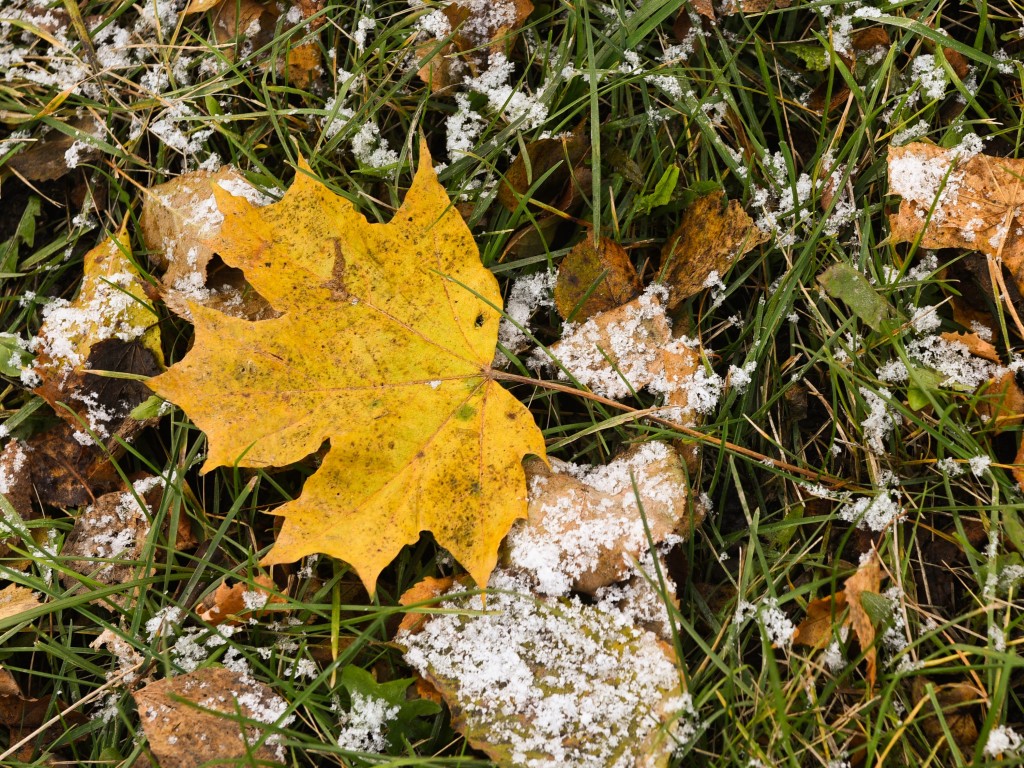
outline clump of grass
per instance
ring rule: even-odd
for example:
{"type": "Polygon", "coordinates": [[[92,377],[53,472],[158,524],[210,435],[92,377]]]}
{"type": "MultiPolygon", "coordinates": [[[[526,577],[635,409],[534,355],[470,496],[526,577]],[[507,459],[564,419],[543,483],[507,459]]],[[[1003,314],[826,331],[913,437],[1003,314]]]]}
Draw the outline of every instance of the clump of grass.
{"type": "MultiPolygon", "coordinates": [[[[415,51],[429,36],[416,32],[435,5],[327,2],[303,26],[278,17],[254,39],[217,43],[212,13],[182,16],[180,2],[82,3],[81,18],[16,0],[0,11],[0,56],[10,63],[0,88],[0,313],[3,331],[28,340],[38,329],[45,302],[75,293],[84,252],[127,222],[141,269],[151,267],[137,234],[142,190],[196,167],[231,163],[272,195],[288,186],[298,157],[372,219],[388,220],[411,178],[415,137],[425,136],[446,186],[474,230],[484,261],[504,284],[555,267],[588,226],[623,243],[647,282],[655,276],[659,249],[691,199],[718,186],[743,203],[774,239],[729,271],[720,294],[702,293],[683,304],[674,321],[702,340],[714,369],[757,364],[745,391],[728,390],[701,428],[713,441],[752,448],[764,461],[707,444],[694,483],[715,511],[670,561],[681,607],[672,609],[681,671],[703,726],[679,752],[677,764],[830,766],[998,764],[992,734],[1024,724],[1019,666],[1021,493],[1008,470],[1016,454],[1018,423],[988,419],[994,390],[885,382],[878,375],[921,335],[908,323],[883,332],[870,327],[815,282],[833,264],[852,265],[904,319],[932,306],[943,330],[963,330],[952,303],[996,319],[993,342],[1004,363],[1016,362],[1021,341],[974,255],[887,242],[886,148],[913,135],[948,147],[976,132],[993,155],[1020,154],[1020,17],[1014,6],[918,1],[874,9],[829,1],[700,20],[679,2],[540,3],[507,47],[511,90],[543,108],[544,119],[519,118],[464,83],[432,93],[416,74],[415,51]],[[857,645],[839,632],[824,651],[791,646],[786,635],[811,600],[835,593],[872,548],[888,577],[870,609],[879,627],[879,681],[870,689],[857,645]],[[573,173],[553,171],[572,208],[502,207],[495,196],[512,159],[538,139],[575,130],[586,138],[587,152],[573,173]],[[85,159],[55,180],[30,180],[14,161],[29,149],[66,132],[75,117],[96,120],[95,134],[79,135],[85,159]],[[886,494],[902,513],[876,531],[842,519],[849,504],[886,494]],[[287,71],[288,54],[304,41],[318,49],[323,69],[303,84],[287,71]],[[682,170],[670,203],[641,214],[634,205],[674,165],[682,170]],[[890,45],[851,53],[850,34],[865,29],[885,29],[890,45]],[[470,120],[475,134],[467,151],[451,154],[451,131],[470,120]],[[973,685],[978,696],[949,704],[949,684],[973,685]],[[127,59],[110,50],[116,29],[127,30],[127,59]],[[821,475],[820,483],[779,468],[780,460],[821,475]],[[360,45],[352,35],[363,17],[376,21],[360,45]]],[[[294,720],[280,731],[291,765],[347,764],[362,759],[337,746],[346,699],[337,682],[347,665],[372,670],[381,681],[409,675],[392,644],[402,591],[447,565],[428,536],[401,554],[370,601],[344,564],[317,557],[278,573],[269,614],[229,635],[198,620],[192,611],[226,577],[255,586],[259,558],[273,540],[272,508],[298,494],[311,463],[275,472],[222,469],[200,477],[204,437],[177,411],[139,438],[116,463],[124,478],[146,471],[168,480],[134,579],[100,588],[59,555],[76,509],[18,521],[5,506],[10,548],[0,563],[4,578],[44,597],[41,608],[0,621],[0,662],[29,697],[53,696],[45,715],[60,727],[42,740],[16,728],[0,732],[0,763],[35,766],[56,753],[78,763],[142,764],[145,751],[129,689],[139,681],[181,673],[194,663],[242,662],[288,701],[294,720]],[[132,667],[92,642],[108,630],[132,647],[132,667]],[[196,551],[176,551],[174,532],[184,520],[201,543],[196,551]]],[[[656,424],[624,423],[603,407],[563,393],[517,388],[563,459],[601,464],[632,441],[681,436],[656,424]]],[[[401,746],[418,765],[485,764],[455,735],[444,712],[401,746]]],[[[1,388],[5,435],[29,436],[50,426],[54,416],[11,375],[1,388]]],[[[169,363],[185,354],[190,326],[163,313],[160,322],[169,363]]],[[[536,341],[552,344],[563,331],[556,315],[543,312],[531,322],[536,341]]]]}

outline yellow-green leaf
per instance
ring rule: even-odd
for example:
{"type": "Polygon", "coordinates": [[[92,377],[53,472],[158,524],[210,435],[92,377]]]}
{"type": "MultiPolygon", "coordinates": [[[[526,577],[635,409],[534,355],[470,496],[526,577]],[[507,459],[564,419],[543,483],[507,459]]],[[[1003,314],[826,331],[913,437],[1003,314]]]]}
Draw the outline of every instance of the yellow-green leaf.
{"type": "Polygon", "coordinates": [[[242,269],[250,283],[282,315],[255,323],[191,304],[196,340],[187,358],[150,382],[154,391],[182,407],[208,437],[209,451],[204,472],[218,466],[281,466],[303,459],[329,441],[330,450],[297,499],[273,511],[286,519],[265,564],[289,562],[311,553],[327,553],[351,564],[372,594],[380,571],[427,529],[483,585],[497,560],[497,547],[515,519],[526,515],[526,488],[521,460],[526,454],[544,455],[543,437],[526,408],[496,381],[490,367],[496,346],[501,300],[496,280],[481,263],[472,235],[438,182],[424,147],[412,187],[390,224],[370,224],[349,202],[326,189],[303,163],[291,188],[280,202],[260,209],[244,203],[220,207],[226,218],[213,246],[227,264],[242,269]]]}

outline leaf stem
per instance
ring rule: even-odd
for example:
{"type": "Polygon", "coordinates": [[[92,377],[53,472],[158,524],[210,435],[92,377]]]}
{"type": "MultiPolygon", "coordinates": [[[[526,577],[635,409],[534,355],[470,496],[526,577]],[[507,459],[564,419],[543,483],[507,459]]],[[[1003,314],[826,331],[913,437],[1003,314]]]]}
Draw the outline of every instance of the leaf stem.
{"type": "Polygon", "coordinates": [[[535,386],[584,398],[618,410],[633,413],[637,420],[644,418],[678,432],[697,442],[710,447],[715,447],[765,463],[777,468],[837,487],[849,485],[848,481],[792,464],[725,440],[715,438],[714,436],[655,415],[662,407],[639,409],[593,393],[560,383],[491,369],[490,374],[492,379],[535,386]]]}

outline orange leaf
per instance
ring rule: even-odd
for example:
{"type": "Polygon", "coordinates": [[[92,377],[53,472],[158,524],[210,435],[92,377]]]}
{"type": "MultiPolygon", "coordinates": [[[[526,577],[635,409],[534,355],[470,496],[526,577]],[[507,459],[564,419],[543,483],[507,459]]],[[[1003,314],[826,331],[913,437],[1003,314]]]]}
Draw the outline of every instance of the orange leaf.
{"type": "Polygon", "coordinates": [[[211,597],[203,601],[204,612],[200,614],[200,618],[214,626],[225,622],[238,623],[250,616],[262,613],[255,607],[255,603],[283,603],[287,601],[280,595],[271,593],[275,588],[273,579],[265,575],[255,577],[252,583],[240,582],[228,588],[226,581],[222,582],[211,597]]]}
{"type": "Polygon", "coordinates": [[[824,648],[832,641],[834,622],[846,607],[846,596],[844,592],[837,595],[821,598],[811,601],[807,607],[807,616],[798,626],[793,636],[793,644],[809,646],[816,649],[824,648]]]}
{"type": "Polygon", "coordinates": [[[877,650],[874,646],[876,635],[875,627],[869,615],[864,608],[860,598],[866,592],[878,594],[880,588],[881,578],[880,564],[876,553],[873,549],[871,554],[854,575],[848,578],[845,583],[845,596],[850,609],[847,621],[852,627],[867,661],[867,675],[869,686],[873,689],[877,672],[877,650]]]}

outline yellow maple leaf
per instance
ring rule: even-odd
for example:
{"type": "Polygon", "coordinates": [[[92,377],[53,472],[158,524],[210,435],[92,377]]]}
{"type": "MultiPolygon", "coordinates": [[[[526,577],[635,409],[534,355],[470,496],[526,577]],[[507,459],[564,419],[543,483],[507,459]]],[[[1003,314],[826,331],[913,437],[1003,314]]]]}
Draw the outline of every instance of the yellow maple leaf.
{"type": "Polygon", "coordinates": [[[380,571],[425,529],[465,567],[478,584],[485,585],[496,562],[498,546],[514,520],[527,514],[523,455],[545,456],[543,438],[527,409],[496,382],[490,367],[496,345],[501,299],[495,277],[482,265],[473,237],[439,183],[424,146],[420,166],[405,201],[389,224],[370,224],[348,201],[329,191],[302,162],[294,184],[280,202],[260,209],[216,190],[226,219],[213,246],[227,264],[242,269],[250,283],[282,316],[254,323],[192,304],[196,342],[186,358],[149,383],[157,393],[181,406],[209,438],[209,453],[203,472],[219,466],[281,466],[303,459],[329,440],[331,447],[318,471],[306,481],[301,497],[273,511],[286,519],[265,564],[290,562],[311,553],[326,553],[350,563],[373,594],[380,571]]]}

